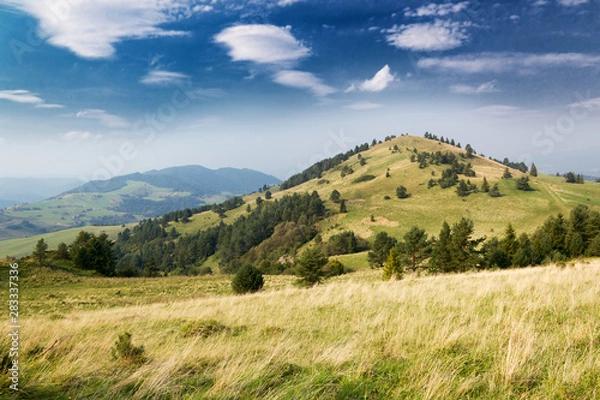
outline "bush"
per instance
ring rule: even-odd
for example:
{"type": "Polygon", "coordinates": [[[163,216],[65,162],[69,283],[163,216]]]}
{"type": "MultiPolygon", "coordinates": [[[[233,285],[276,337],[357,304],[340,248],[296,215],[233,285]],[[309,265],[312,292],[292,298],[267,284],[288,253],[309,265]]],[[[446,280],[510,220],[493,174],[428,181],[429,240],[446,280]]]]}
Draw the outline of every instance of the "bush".
{"type": "Polygon", "coordinates": [[[212,275],[213,273],[212,268],[209,266],[201,266],[200,268],[199,266],[197,273],[202,276],[207,275],[212,275]]]}
{"type": "Polygon", "coordinates": [[[345,274],[345,268],[343,264],[339,261],[337,260],[332,260],[328,262],[323,269],[324,275],[326,277],[330,277],[337,276],[345,274]]]}
{"type": "Polygon", "coordinates": [[[376,178],[375,176],[370,174],[366,174],[359,177],[354,180],[353,183],[358,183],[372,180],[376,178]]]}
{"type": "Polygon", "coordinates": [[[113,359],[120,360],[128,363],[135,364],[139,364],[143,363],[146,359],[144,355],[144,351],[145,351],[143,346],[133,346],[131,339],[132,334],[126,332],[119,336],[113,347],[111,351],[113,359]]]}
{"type": "Polygon", "coordinates": [[[264,284],[263,274],[256,268],[249,264],[240,268],[235,275],[231,283],[233,291],[237,294],[252,293],[256,292],[263,288],[264,284]]]}

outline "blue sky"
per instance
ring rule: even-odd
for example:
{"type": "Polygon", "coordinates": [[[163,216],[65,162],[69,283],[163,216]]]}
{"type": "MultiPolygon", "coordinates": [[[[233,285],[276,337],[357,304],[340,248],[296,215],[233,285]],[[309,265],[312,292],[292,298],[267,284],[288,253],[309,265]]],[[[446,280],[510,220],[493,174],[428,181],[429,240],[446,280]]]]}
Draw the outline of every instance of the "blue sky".
{"type": "Polygon", "coordinates": [[[572,170],[600,176],[600,136],[598,130],[600,119],[600,3],[596,0],[461,1],[455,2],[320,0],[227,1],[221,0],[0,0],[0,176],[73,176],[87,180],[177,165],[198,164],[213,168],[229,166],[254,168],[284,178],[319,160],[375,138],[406,133],[421,135],[426,131],[468,143],[487,156],[530,162],[547,172],[572,170]]]}

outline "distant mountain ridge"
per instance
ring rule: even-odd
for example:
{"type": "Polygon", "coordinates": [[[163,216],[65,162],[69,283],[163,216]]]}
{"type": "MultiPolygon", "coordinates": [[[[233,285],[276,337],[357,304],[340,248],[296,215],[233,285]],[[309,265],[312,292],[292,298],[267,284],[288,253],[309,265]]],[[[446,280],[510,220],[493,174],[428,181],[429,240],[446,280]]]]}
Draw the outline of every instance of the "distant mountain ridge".
{"type": "Polygon", "coordinates": [[[278,178],[250,169],[222,168],[214,170],[196,165],[188,165],[119,176],[103,181],[91,181],[58,195],[39,202],[18,205],[6,204],[8,208],[0,211],[0,240],[23,237],[48,232],[89,225],[119,225],[154,217],[170,212],[220,202],[232,197],[257,191],[263,187],[276,185],[282,183],[278,178]]]}
{"type": "Polygon", "coordinates": [[[229,192],[234,195],[250,193],[265,185],[275,185],[282,182],[277,178],[251,169],[222,168],[214,170],[196,165],[173,167],[160,170],[153,170],[142,173],[134,173],[116,177],[102,181],[91,181],[62,194],[89,193],[94,192],[105,193],[121,189],[126,186],[128,181],[134,181],[143,182],[158,187],[171,189],[178,192],[191,192],[193,196],[208,196],[225,192],[229,192]]]}

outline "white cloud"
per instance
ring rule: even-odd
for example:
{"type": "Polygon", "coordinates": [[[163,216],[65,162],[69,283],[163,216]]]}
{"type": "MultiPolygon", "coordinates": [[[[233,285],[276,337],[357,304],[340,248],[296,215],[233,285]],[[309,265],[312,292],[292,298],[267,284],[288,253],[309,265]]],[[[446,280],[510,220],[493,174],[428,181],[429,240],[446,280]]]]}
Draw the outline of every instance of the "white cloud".
{"type": "Polygon", "coordinates": [[[140,80],[141,83],[149,85],[160,85],[162,86],[174,84],[181,82],[189,78],[189,76],[181,73],[161,70],[152,70],[145,76],[140,80]]]}
{"type": "Polygon", "coordinates": [[[69,131],[63,135],[63,139],[66,141],[72,142],[76,142],[85,141],[91,139],[96,139],[96,140],[101,138],[101,135],[95,135],[95,136],[91,133],[87,131],[69,131]]]}
{"type": "Polygon", "coordinates": [[[344,93],[350,93],[356,91],[357,89],[356,85],[354,83],[352,84],[351,84],[348,88],[344,90],[344,93]]]}
{"type": "Polygon", "coordinates": [[[595,97],[597,98],[593,98],[574,103],[568,105],[569,107],[578,108],[585,108],[589,110],[596,110],[600,109],[600,97],[595,97]]]}
{"type": "Polygon", "coordinates": [[[279,0],[277,4],[277,5],[282,6],[286,6],[291,5],[298,2],[302,1],[304,0],[279,0]]]}
{"type": "Polygon", "coordinates": [[[516,113],[524,111],[518,107],[503,105],[491,105],[489,106],[481,107],[476,109],[475,111],[480,114],[483,114],[487,116],[500,117],[504,117],[513,115],[516,113]]]}
{"type": "Polygon", "coordinates": [[[335,89],[325,84],[318,78],[308,72],[288,70],[284,70],[277,73],[274,77],[274,81],[279,84],[295,88],[310,90],[315,96],[326,96],[335,92],[335,89]]]}
{"type": "Polygon", "coordinates": [[[450,3],[443,4],[439,4],[431,3],[427,5],[422,6],[413,11],[409,8],[405,9],[404,15],[408,17],[421,17],[434,16],[441,17],[459,12],[466,8],[470,3],[465,1],[454,4],[450,3]]]}
{"type": "Polygon", "coordinates": [[[235,61],[251,61],[257,63],[273,64],[294,61],[307,56],[310,54],[310,50],[299,42],[290,32],[289,27],[285,28],[271,25],[250,24],[252,25],[240,25],[231,27],[225,29],[215,36],[215,42],[228,46],[230,57],[235,61]]]}
{"type": "Polygon", "coordinates": [[[58,104],[49,104],[43,103],[45,104],[36,104],[35,108],[57,109],[55,108],[64,108],[64,105],[58,104]]]}
{"type": "Polygon", "coordinates": [[[43,103],[43,100],[35,94],[34,94],[27,90],[0,90],[0,99],[2,99],[14,102],[28,104],[39,104],[43,103]]]}
{"type": "Polygon", "coordinates": [[[588,3],[589,0],[558,0],[558,3],[561,5],[569,7],[573,6],[577,6],[579,5],[588,3]]]}
{"type": "Polygon", "coordinates": [[[79,118],[83,118],[97,120],[102,124],[110,128],[124,128],[130,125],[127,121],[120,117],[119,116],[107,113],[105,110],[97,109],[87,109],[79,112],[75,115],[79,118]]]}
{"type": "Polygon", "coordinates": [[[383,90],[387,87],[389,83],[393,82],[395,78],[391,73],[388,65],[386,65],[375,74],[373,78],[364,81],[359,87],[361,91],[379,92],[383,90]]]}
{"type": "Polygon", "coordinates": [[[551,53],[541,54],[519,53],[480,53],[463,56],[457,56],[441,58],[426,58],[419,60],[417,64],[420,68],[437,70],[447,72],[472,74],[477,73],[499,73],[512,71],[529,72],[547,68],[563,67],[574,68],[581,68],[600,65],[600,55],[594,55],[578,53],[551,53]]]}
{"type": "Polygon", "coordinates": [[[380,108],[382,107],[382,105],[378,103],[374,103],[369,101],[360,101],[362,102],[358,102],[350,104],[344,107],[344,108],[356,110],[368,110],[380,108]]]}
{"type": "Polygon", "coordinates": [[[187,0],[159,0],[155,1],[137,0],[120,1],[112,0],[85,0],[54,2],[35,0],[0,0],[0,3],[17,8],[37,18],[42,33],[52,45],[68,49],[80,57],[93,59],[111,57],[115,51],[114,45],[124,40],[140,39],[167,36],[176,36],[187,35],[186,32],[164,29],[158,26],[190,16],[194,11],[187,0]]]}
{"type": "Polygon", "coordinates": [[[496,87],[496,81],[494,80],[489,82],[486,82],[478,86],[472,86],[461,84],[454,85],[450,86],[450,91],[459,94],[472,95],[490,93],[496,92],[500,91],[496,87]]]}
{"type": "Polygon", "coordinates": [[[197,5],[192,8],[193,13],[194,12],[209,12],[213,10],[215,8],[211,5],[197,5]]]}
{"type": "Polygon", "coordinates": [[[417,51],[437,51],[453,49],[461,46],[468,37],[465,31],[466,24],[454,22],[436,20],[434,23],[420,23],[395,27],[388,31],[392,34],[387,36],[388,42],[395,47],[417,51]]]}

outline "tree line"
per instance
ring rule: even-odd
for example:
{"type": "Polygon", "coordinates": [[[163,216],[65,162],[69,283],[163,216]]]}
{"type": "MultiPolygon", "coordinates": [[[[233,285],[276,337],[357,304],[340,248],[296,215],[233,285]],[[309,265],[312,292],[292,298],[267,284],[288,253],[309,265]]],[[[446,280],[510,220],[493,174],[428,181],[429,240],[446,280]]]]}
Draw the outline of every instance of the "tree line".
{"type": "Polygon", "coordinates": [[[444,222],[438,236],[429,236],[424,229],[414,226],[399,240],[383,232],[377,234],[371,250],[368,254],[368,262],[372,268],[383,268],[383,276],[388,279],[393,276],[401,278],[405,270],[419,271],[423,270],[432,273],[464,272],[470,270],[532,266],[554,262],[561,263],[571,259],[583,256],[600,257],[600,213],[590,209],[585,205],[578,205],[571,212],[568,219],[561,214],[549,217],[533,234],[522,233],[518,235],[510,223],[501,238],[495,237],[488,240],[484,237],[474,238],[474,223],[469,219],[463,218],[452,226],[444,222]]]}

